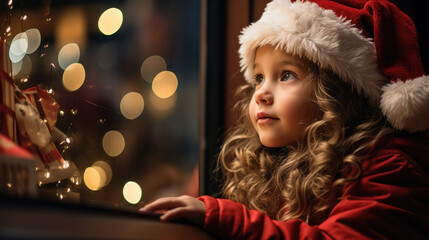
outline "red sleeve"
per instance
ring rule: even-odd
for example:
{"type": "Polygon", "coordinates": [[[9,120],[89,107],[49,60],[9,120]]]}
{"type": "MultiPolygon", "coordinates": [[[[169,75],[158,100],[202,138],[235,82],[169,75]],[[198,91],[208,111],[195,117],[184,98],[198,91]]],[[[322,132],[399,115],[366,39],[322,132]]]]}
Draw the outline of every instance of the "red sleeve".
{"type": "Polygon", "coordinates": [[[310,226],[303,221],[297,219],[281,222],[270,219],[266,214],[253,210],[248,210],[241,204],[225,199],[217,199],[207,196],[198,198],[205,202],[207,208],[204,226],[205,230],[223,239],[429,239],[429,177],[420,167],[401,152],[386,151],[362,165],[364,176],[358,181],[345,185],[342,199],[332,210],[328,218],[319,225],[310,226]]]}

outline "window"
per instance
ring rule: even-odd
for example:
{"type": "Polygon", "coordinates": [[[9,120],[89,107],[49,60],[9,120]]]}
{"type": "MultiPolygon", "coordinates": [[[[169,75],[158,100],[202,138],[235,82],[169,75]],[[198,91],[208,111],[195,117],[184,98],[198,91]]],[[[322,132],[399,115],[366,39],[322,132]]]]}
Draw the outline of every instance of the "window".
{"type": "MultiPolygon", "coordinates": [[[[136,208],[158,197],[185,194],[197,195],[196,167],[199,156],[198,147],[198,121],[200,0],[183,0],[63,1],[11,1],[2,4],[8,7],[1,7],[0,18],[7,25],[2,29],[4,38],[11,49],[6,54],[12,61],[10,72],[16,85],[22,90],[37,87],[46,91],[59,105],[55,128],[50,129],[56,147],[64,161],[57,157],[58,166],[54,166],[48,160],[38,161],[38,197],[122,208],[136,208]]],[[[56,109],[41,109],[41,120],[47,119],[56,109]]],[[[45,140],[36,137],[27,141],[32,142],[33,153],[44,159],[34,147],[35,142],[45,140]]],[[[40,93],[23,93],[28,97],[42,98],[40,93]]]]}

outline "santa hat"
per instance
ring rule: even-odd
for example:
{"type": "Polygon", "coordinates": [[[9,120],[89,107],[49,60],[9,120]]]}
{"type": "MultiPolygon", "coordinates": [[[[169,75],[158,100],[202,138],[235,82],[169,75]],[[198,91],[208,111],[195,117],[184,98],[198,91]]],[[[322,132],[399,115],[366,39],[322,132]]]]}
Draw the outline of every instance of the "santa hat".
{"type": "Polygon", "coordinates": [[[334,1],[316,0],[290,2],[290,0],[274,0],[267,5],[262,16],[258,21],[243,29],[240,39],[240,64],[246,80],[251,83],[253,76],[253,63],[257,47],[268,44],[275,46],[291,54],[308,59],[324,69],[330,69],[356,89],[359,94],[363,94],[369,99],[371,104],[379,105],[387,120],[397,129],[413,132],[429,130],[429,77],[425,75],[419,52],[418,39],[413,21],[393,4],[384,0],[338,0],[334,1]]]}

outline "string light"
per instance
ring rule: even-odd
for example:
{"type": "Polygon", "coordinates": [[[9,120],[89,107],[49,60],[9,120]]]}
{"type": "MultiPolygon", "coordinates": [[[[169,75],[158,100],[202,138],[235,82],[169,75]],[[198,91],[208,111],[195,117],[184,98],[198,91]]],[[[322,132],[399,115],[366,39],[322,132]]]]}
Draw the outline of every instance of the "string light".
{"type": "Polygon", "coordinates": [[[77,115],[78,111],[78,109],[71,109],[70,112],[72,115],[77,115]]]}

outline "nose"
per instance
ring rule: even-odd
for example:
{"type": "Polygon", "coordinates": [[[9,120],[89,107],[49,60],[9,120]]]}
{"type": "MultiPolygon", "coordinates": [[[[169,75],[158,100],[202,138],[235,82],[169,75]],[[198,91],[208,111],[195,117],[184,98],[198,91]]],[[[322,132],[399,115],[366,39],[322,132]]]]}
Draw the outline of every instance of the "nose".
{"type": "Polygon", "coordinates": [[[272,104],[273,102],[273,95],[271,90],[270,85],[268,82],[264,82],[260,87],[255,90],[254,97],[257,104],[272,104]]]}

